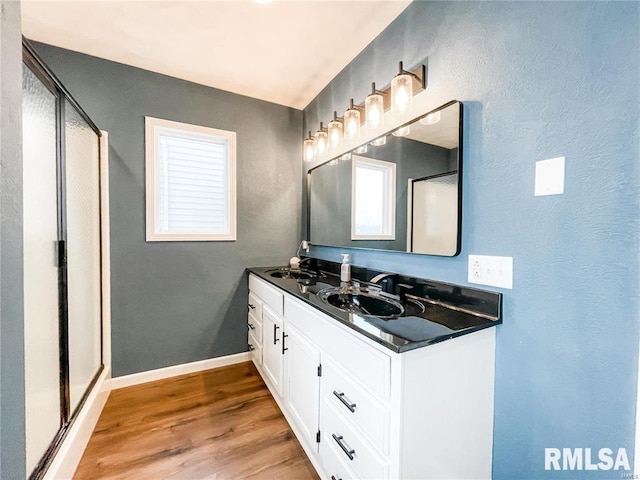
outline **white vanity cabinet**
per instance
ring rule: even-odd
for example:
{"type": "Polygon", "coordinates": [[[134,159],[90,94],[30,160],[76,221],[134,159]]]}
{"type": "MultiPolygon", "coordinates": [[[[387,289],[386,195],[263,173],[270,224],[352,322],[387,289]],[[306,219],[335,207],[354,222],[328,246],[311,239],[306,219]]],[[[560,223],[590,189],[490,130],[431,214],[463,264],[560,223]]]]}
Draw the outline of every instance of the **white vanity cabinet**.
{"type": "Polygon", "coordinates": [[[495,343],[495,329],[489,328],[432,345],[400,353],[388,349],[288,293],[271,285],[252,274],[250,278],[250,295],[262,302],[263,362],[256,365],[311,461],[323,479],[483,479],[491,477],[495,343]],[[270,294],[272,302],[280,294],[281,314],[266,301],[270,294]]]}

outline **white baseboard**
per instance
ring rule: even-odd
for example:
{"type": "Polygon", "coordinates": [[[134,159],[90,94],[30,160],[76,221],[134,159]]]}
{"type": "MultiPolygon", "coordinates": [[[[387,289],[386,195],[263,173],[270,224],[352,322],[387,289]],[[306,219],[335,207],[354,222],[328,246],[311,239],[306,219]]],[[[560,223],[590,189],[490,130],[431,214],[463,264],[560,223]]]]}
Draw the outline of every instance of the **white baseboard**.
{"type": "Polygon", "coordinates": [[[112,378],[105,387],[112,390],[177,376],[206,370],[249,361],[250,357],[249,352],[244,352],[236,354],[183,364],[143,372],[112,378]]]}
{"type": "Polygon", "coordinates": [[[102,387],[110,375],[110,370],[105,368],[88,397],[82,409],[73,423],[63,442],[43,478],[45,480],[59,480],[72,478],[84,452],[109,395],[102,387]]]}

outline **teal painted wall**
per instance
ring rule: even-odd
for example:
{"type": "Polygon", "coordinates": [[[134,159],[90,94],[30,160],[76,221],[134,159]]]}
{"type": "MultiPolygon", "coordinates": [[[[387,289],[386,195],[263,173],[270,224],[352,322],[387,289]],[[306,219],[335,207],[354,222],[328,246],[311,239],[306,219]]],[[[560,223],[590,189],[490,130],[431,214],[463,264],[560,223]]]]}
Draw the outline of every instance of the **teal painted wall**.
{"type": "MultiPolygon", "coordinates": [[[[320,121],[329,121],[334,110],[344,111],[351,96],[360,102],[367,94],[372,80],[383,86],[396,72],[399,59],[409,67],[427,59],[429,91],[436,106],[456,98],[465,104],[462,249],[460,257],[446,258],[351,250],[353,264],[467,285],[467,255],[476,254],[513,256],[514,262],[514,289],[504,291],[504,324],[497,328],[493,470],[495,479],[620,478],[620,471],[561,472],[544,470],[545,447],[625,448],[633,463],[639,328],[639,110],[640,4],[636,2],[416,2],[411,5],[304,109],[304,131],[316,130],[320,121]],[[566,156],[565,195],[533,197],[535,161],[566,156]]],[[[315,247],[311,254],[339,261],[341,252],[349,250],[315,247]]]]}

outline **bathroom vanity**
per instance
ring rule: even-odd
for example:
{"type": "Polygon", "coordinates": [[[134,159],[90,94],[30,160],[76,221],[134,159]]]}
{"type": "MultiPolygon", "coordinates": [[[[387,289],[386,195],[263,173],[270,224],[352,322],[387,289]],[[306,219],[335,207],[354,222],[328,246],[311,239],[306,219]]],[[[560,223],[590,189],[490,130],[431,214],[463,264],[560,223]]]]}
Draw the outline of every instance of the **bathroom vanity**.
{"type": "Polygon", "coordinates": [[[302,271],[283,268],[249,268],[248,343],[258,370],[320,476],[325,479],[472,478],[491,478],[495,344],[495,326],[501,322],[501,294],[469,288],[353,267],[353,283],[340,285],[338,264],[311,259],[302,271]],[[370,314],[369,308],[376,308],[388,301],[401,305],[402,312],[385,310],[382,317],[370,314]],[[380,280],[376,286],[368,283],[372,280],[380,280]]]}

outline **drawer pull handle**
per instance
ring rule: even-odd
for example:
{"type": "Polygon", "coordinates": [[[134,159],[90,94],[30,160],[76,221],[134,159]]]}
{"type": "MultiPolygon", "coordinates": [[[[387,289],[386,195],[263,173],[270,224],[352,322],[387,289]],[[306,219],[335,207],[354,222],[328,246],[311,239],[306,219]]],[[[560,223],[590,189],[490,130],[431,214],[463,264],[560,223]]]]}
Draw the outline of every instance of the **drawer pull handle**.
{"type": "Polygon", "coordinates": [[[284,355],[288,348],[285,347],[285,343],[286,339],[288,336],[287,334],[283,332],[282,339],[283,343],[282,344],[282,354],[284,355]]]}
{"type": "Polygon", "coordinates": [[[331,480],[342,480],[342,478],[337,478],[336,476],[332,475],[331,478],[331,480]]]}
{"type": "Polygon", "coordinates": [[[248,304],[248,308],[251,310],[255,310],[256,307],[252,304],[248,304]]]}
{"type": "Polygon", "coordinates": [[[333,393],[341,402],[341,403],[353,413],[354,413],[357,405],[355,403],[351,403],[344,397],[345,393],[340,393],[334,389],[333,393]]]}
{"type": "Polygon", "coordinates": [[[332,434],[332,436],[334,440],[340,447],[350,460],[354,460],[354,458],[355,450],[351,449],[351,450],[347,447],[346,447],[342,441],[343,440],[343,436],[337,436],[336,434],[332,434]]]}
{"type": "Polygon", "coordinates": [[[273,335],[273,343],[275,346],[280,339],[278,338],[277,337],[277,331],[280,327],[279,326],[274,324],[273,335]]]}
{"type": "Polygon", "coordinates": [[[251,330],[255,330],[255,326],[251,323],[248,323],[248,328],[251,330]]]}
{"type": "Polygon", "coordinates": [[[248,348],[250,352],[255,350],[255,348],[252,344],[248,344],[248,348]]]}

